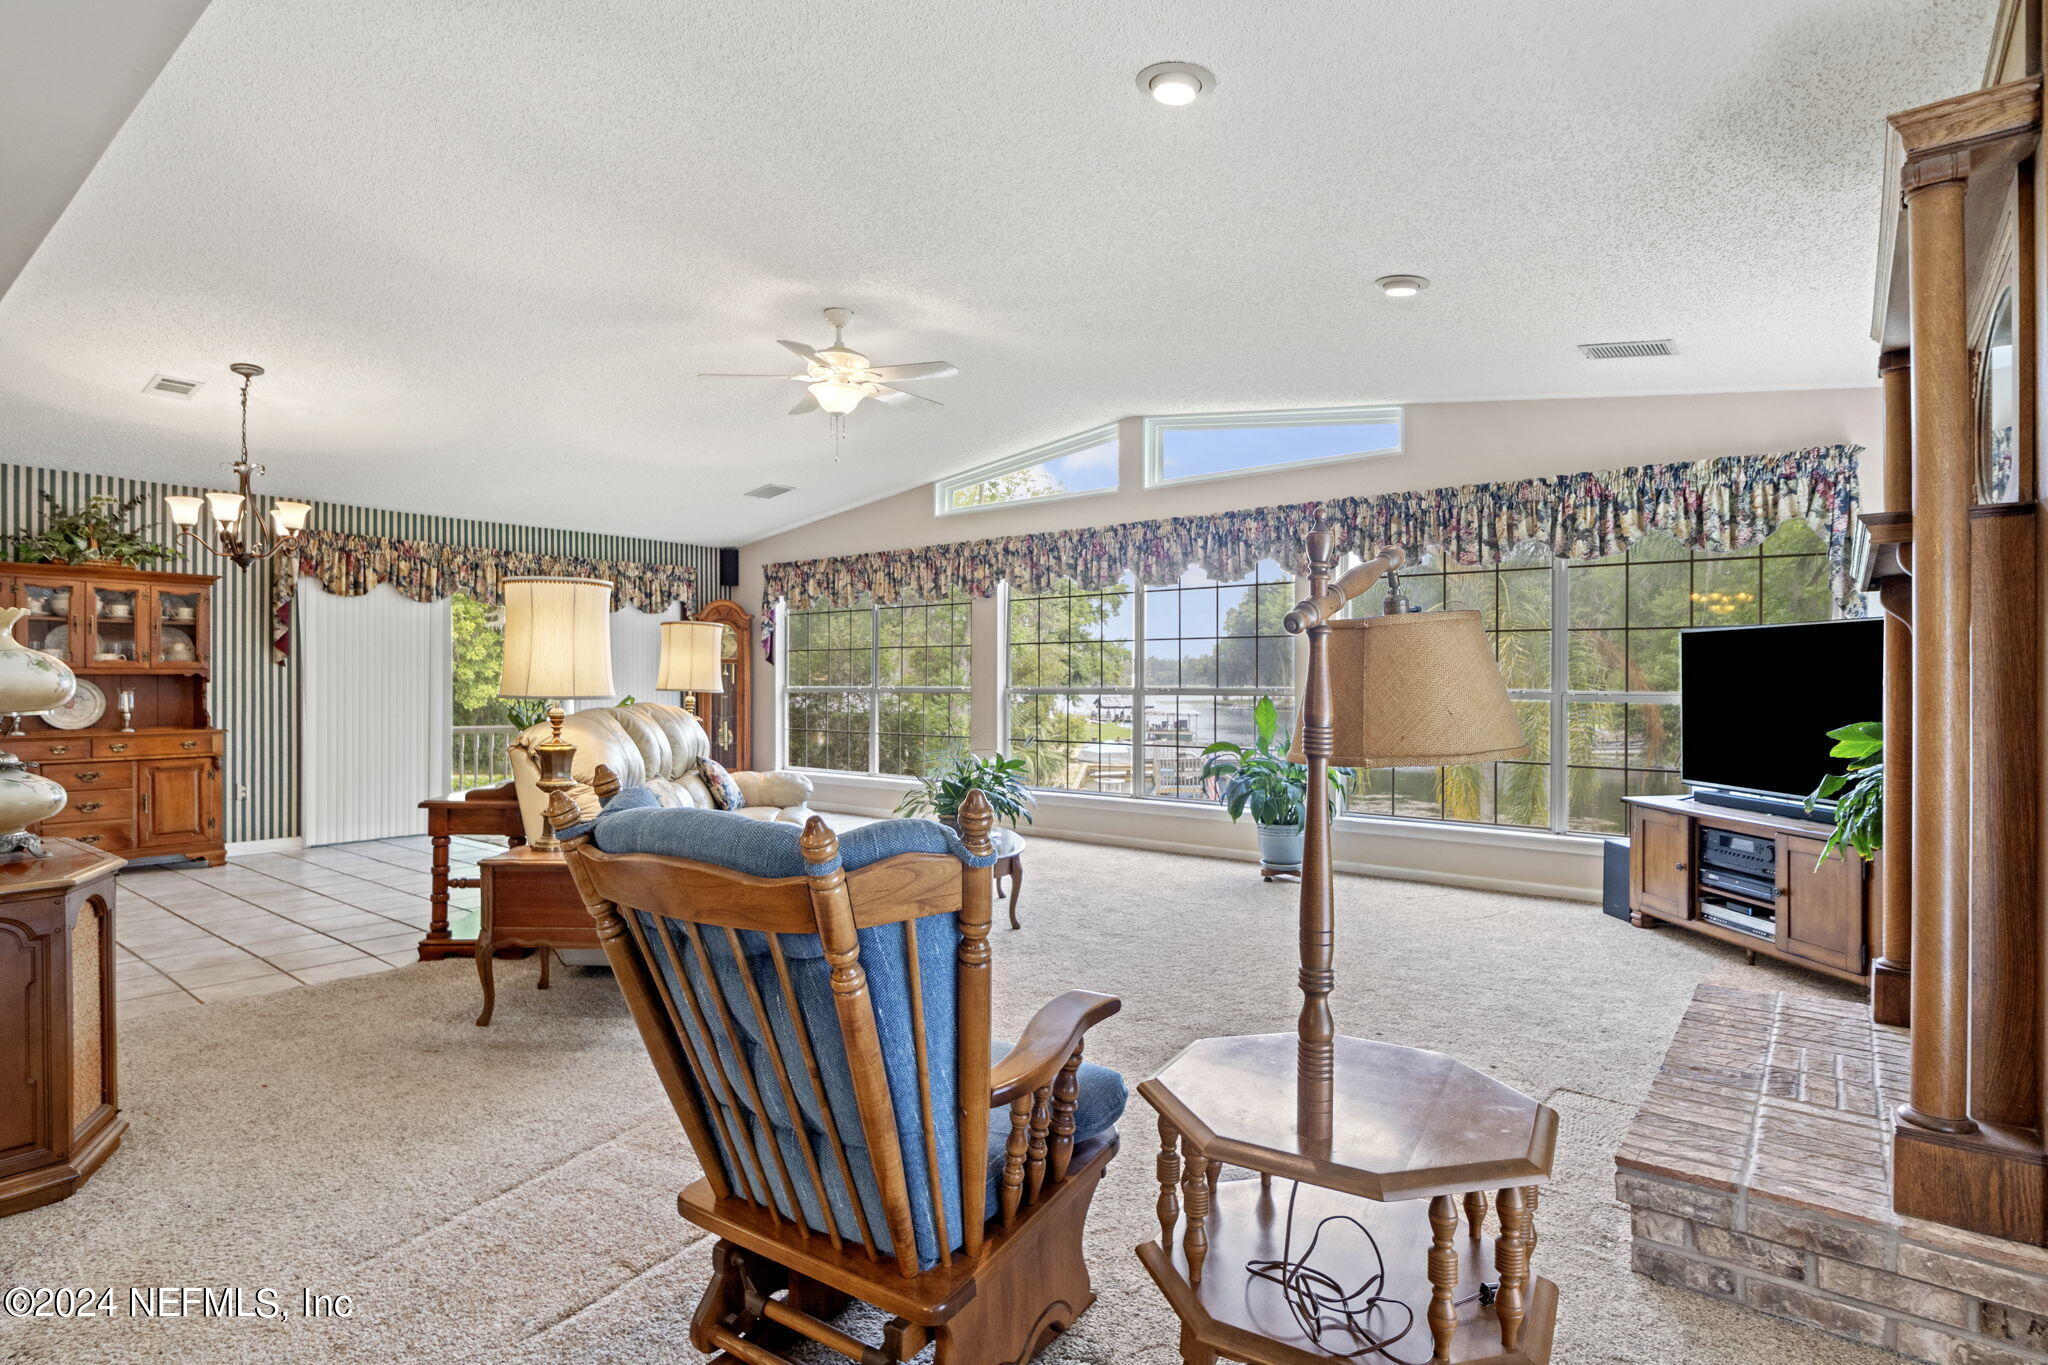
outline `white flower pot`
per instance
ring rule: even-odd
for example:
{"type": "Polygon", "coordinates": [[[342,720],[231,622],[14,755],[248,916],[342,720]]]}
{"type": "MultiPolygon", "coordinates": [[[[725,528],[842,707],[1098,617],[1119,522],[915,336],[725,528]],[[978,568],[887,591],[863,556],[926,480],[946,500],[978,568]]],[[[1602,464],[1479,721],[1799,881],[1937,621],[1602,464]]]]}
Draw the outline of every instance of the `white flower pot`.
{"type": "Polygon", "coordinates": [[[1277,825],[1258,824],[1257,828],[1259,849],[1262,863],[1265,867],[1291,870],[1301,868],[1306,830],[1301,824],[1277,825]]]}

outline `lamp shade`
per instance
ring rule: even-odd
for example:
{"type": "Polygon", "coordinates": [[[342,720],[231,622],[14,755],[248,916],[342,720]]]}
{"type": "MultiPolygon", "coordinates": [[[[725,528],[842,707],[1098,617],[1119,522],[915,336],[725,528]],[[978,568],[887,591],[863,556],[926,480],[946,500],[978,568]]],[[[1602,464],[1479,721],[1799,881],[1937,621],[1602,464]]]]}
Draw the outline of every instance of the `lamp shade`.
{"type": "Polygon", "coordinates": [[[688,693],[723,693],[721,661],[726,627],[716,622],[687,620],[663,622],[657,688],[688,693]]]}
{"type": "Polygon", "coordinates": [[[1433,766],[1492,761],[1524,756],[1530,751],[1477,611],[1423,611],[1333,621],[1327,640],[1333,719],[1333,765],[1356,767],[1433,766]]]}
{"type": "Polygon", "coordinates": [[[585,699],[609,697],[613,692],[609,632],[612,583],[607,580],[524,577],[502,579],[505,610],[500,695],[508,698],[585,699]]]}

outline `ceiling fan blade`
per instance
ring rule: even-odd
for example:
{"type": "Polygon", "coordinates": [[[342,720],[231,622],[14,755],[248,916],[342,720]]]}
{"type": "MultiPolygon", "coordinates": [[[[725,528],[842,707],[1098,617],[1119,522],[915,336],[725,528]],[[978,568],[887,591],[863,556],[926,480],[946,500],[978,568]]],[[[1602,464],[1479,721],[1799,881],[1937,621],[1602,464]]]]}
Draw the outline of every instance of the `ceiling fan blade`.
{"type": "Polygon", "coordinates": [[[876,400],[894,407],[915,411],[920,411],[942,407],[937,401],[883,384],[875,384],[871,396],[876,400]]]}
{"type": "Polygon", "coordinates": [[[699,372],[697,378],[748,378],[791,379],[808,380],[808,375],[793,375],[777,373],[723,373],[699,372]]]}
{"type": "Polygon", "coordinates": [[[951,363],[939,361],[871,367],[869,372],[877,381],[888,383],[903,381],[952,377],[959,373],[958,368],[951,363]]]}
{"type": "Polygon", "coordinates": [[[779,340],[778,344],[810,363],[820,363],[814,349],[804,344],[786,340],[779,340]]]}
{"type": "Polygon", "coordinates": [[[800,415],[819,410],[820,406],[815,396],[807,391],[789,411],[788,415],[800,415]]]}

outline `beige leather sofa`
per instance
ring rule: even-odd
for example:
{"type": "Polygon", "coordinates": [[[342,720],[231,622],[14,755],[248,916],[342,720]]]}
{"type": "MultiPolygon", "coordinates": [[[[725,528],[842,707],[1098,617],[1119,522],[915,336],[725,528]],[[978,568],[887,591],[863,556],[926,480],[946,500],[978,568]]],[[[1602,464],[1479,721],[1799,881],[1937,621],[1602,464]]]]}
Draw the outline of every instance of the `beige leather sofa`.
{"type": "MultiPolygon", "coordinates": [[[[570,793],[587,819],[596,817],[600,805],[589,784],[599,764],[609,767],[625,788],[648,783],[670,806],[716,807],[697,767],[709,753],[709,738],[696,718],[679,707],[653,703],[636,703],[630,706],[597,708],[569,714],[563,726],[563,738],[576,746],[571,772],[577,784],[570,793]]],[[[733,772],[747,805],[740,813],[758,819],[778,819],[802,824],[809,816],[810,780],[798,773],[786,772],[733,772]]],[[[527,838],[542,836],[545,805],[530,747],[549,738],[550,726],[544,722],[525,731],[511,747],[511,763],[527,838]]]]}

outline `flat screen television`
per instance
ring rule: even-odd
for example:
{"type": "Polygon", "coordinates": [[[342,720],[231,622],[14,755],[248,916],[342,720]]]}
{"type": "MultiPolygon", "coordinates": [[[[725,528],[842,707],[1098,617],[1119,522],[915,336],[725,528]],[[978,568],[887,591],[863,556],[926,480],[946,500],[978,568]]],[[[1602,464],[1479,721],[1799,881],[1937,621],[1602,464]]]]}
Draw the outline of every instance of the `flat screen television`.
{"type": "MultiPolygon", "coordinates": [[[[1882,619],[1875,617],[1802,624],[1688,629],[1680,633],[1682,725],[1680,775],[1701,801],[1793,815],[1826,773],[1842,771],[1846,760],[1830,758],[1828,731],[1852,723],[1882,719],[1882,619]]],[[[1830,806],[1818,805],[1811,818],[1831,821],[1830,806]]]]}

